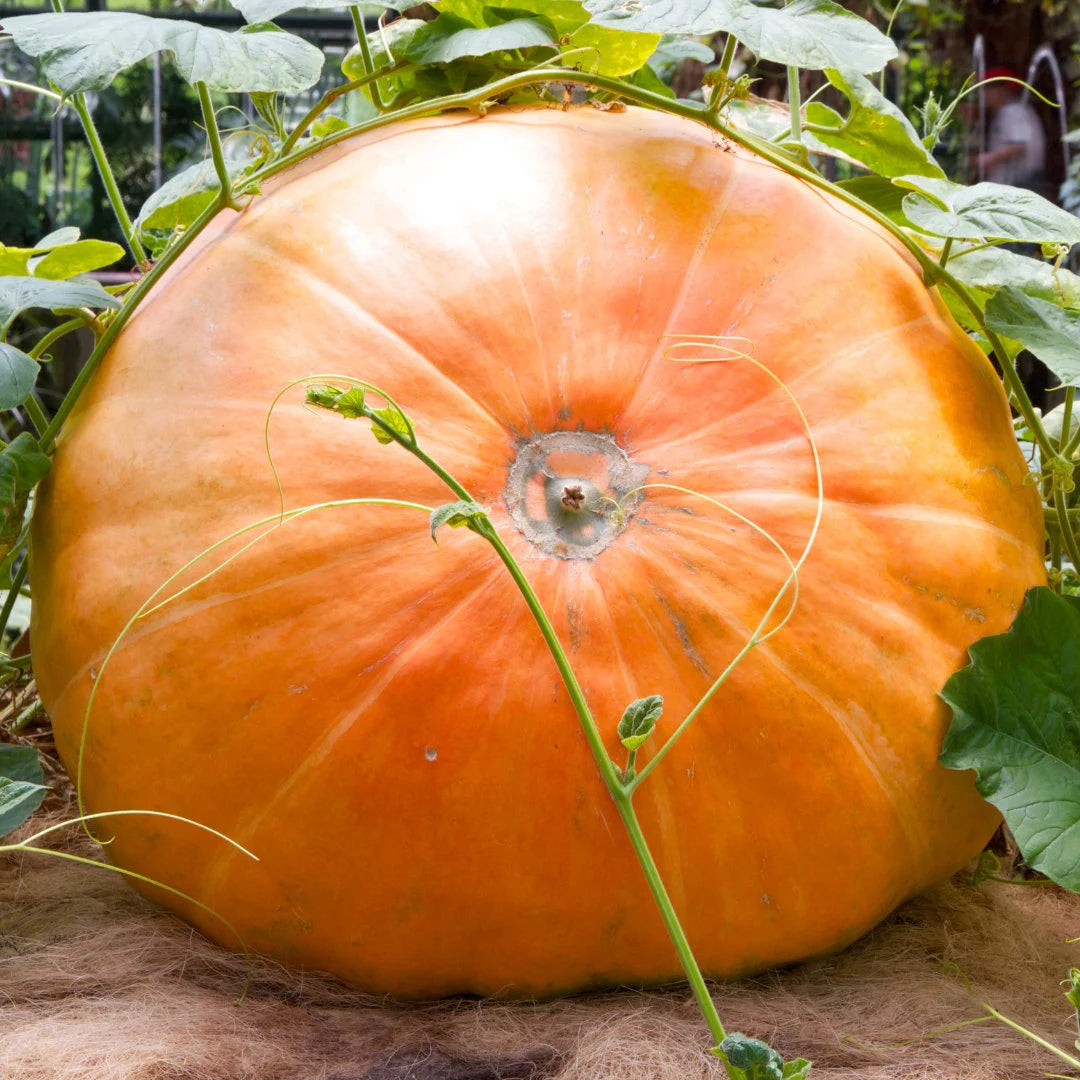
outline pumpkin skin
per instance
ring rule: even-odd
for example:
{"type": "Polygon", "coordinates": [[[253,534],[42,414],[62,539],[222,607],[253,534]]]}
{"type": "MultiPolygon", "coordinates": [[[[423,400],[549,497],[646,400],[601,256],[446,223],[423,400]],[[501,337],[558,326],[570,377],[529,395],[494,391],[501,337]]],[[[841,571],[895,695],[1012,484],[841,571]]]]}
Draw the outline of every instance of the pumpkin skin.
{"type": "MultiPolygon", "coordinates": [[[[892,238],[852,209],[690,123],[658,113],[583,109],[459,115],[393,127],[328,150],[272,182],[243,214],[224,213],[132,318],[67,425],[35,513],[32,549],[34,667],[64,761],[74,773],[89,691],[107,651],[139,604],[194,555],[236,529],[277,512],[279,498],[262,439],[269,402],[291,379],[342,370],[387,388],[413,418],[422,445],[484,504],[554,619],[615,760],[624,761],[615,722],[633,698],[664,695],[663,738],[745,643],[787,573],[774,548],[735,516],[680,492],[649,488],[612,544],[592,558],[560,558],[528,540],[511,519],[506,485],[516,459],[545,432],[586,432],[616,443],[646,480],[681,485],[722,501],[765,528],[796,558],[809,538],[817,505],[811,450],[795,410],[773,381],[748,362],[677,364],[663,353],[679,337],[738,334],[798,398],[820,451],[825,507],[791,622],[743,661],[634,799],[643,827],[704,972],[726,978],[843,947],[911,895],[952,873],[979,851],[999,820],[967,775],[936,764],[947,715],[936,694],[974,640],[1008,627],[1028,587],[1042,581],[1042,523],[998,380],[892,238]]],[[[257,863],[191,826],[144,815],[112,819],[110,859],[192,895],[230,921],[249,947],[399,998],[469,993],[544,996],[594,986],[653,983],[679,977],[678,961],[535,623],[491,548],[466,530],[443,529],[435,546],[418,511],[358,506],[318,511],[276,530],[203,583],[133,626],[99,680],[81,768],[87,810],[152,809],[185,816],[224,832],[260,857],[257,863]]],[[[439,505],[454,497],[401,447],[378,445],[367,424],[305,409],[299,388],[275,409],[269,430],[287,507],[372,495],[439,505]]],[[[569,441],[547,460],[559,477],[597,470],[597,457],[569,441]]],[[[174,896],[147,890],[215,938],[236,947],[222,922],[174,896]]]]}

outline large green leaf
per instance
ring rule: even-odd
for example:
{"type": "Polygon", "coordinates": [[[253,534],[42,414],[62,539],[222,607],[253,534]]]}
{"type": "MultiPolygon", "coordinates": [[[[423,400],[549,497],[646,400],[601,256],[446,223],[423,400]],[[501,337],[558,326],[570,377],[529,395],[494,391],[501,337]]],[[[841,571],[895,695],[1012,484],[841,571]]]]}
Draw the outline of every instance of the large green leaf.
{"type": "Polygon", "coordinates": [[[654,54],[661,40],[661,35],[649,33],[633,33],[589,22],[571,33],[563,51],[585,48],[591,51],[578,56],[577,62],[585,69],[597,74],[614,77],[626,76],[642,68],[654,54]]]}
{"type": "Polygon", "coordinates": [[[0,342],[0,410],[12,409],[23,403],[35,384],[40,369],[38,363],[24,352],[7,343],[0,342]]]}
{"type": "Polygon", "coordinates": [[[663,78],[668,78],[687,60],[694,60],[706,65],[715,62],[715,54],[712,48],[695,38],[676,34],[665,34],[658,43],[653,53],[648,59],[649,66],[663,78]]]}
{"type": "Polygon", "coordinates": [[[1010,186],[986,182],[966,186],[918,175],[897,175],[893,182],[912,191],[904,200],[904,209],[907,216],[917,227],[931,234],[959,239],[994,239],[1033,243],[1072,244],[1080,242],[1080,219],[1056,206],[1035,192],[1010,186]]]}
{"type": "MultiPolygon", "coordinates": [[[[344,11],[350,6],[345,0],[231,0],[234,7],[238,9],[249,23],[254,23],[275,20],[282,14],[295,10],[344,11]]],[[[365,0],[359,6],[362,12],[366,9],[387,9],[400,10],[402,5],[394,0],[365,0]]]]}
{"type": "MultiPolygon", "coordinates": [[[[144,202],[134,223],[136,231],[156,230],[169,231],[191,224],[216,197],[220,186],[212,161],[204,160],[186,168],[171,178],[144,202]]],[[[226,159],[226,170],[232,180],[258,164],[250,160],[226,159]]]]}
{"type": "Polygon", "coordinates": [[[854,195],[902,227],[909,229],[910,225],[903,213],[902,206],[904,192],[886,178],[874,175],[866,175],[839,181],[836,185],[854,195]]]}
{"type": "Polygon", "coordinates": [[[415,64],[445,64],[462,58],[537,46],[555,46],[557,39],[553,29],[536,19],[519,18],[481,27],[473,26],[462,17],[451,13],[443,13],[431,22],[424,23],[405,43],[402,54],[405,59],[415,64]]]}
{"type": "Polygon", "coordinates": [[[17,47],[40,61],[45,74],[64,94],[106,89],[121,71],[159,51],[171,52],[181,76],[190,83],[203,82],[211,89],[235,92],[298,92],[316,83],[322,68],[323,52],[298,37],[286,33],[271,24],[255,24],[231,33],[184,20],[157,18],[129,12],[86,12],[5,17],[2,28],[13,35],[17,47]]]}
{"type": "Polygon", "coordinates": [[[1019,616],[1008,633],[982,639],[970,648],[971,665],[951,676],[941,694],[954,713],[941,757],[942,764],[952,769],[975,769],[978,791],[1002,812],[1028,864],[1071,891],[1080,891],[1080,599],[1059,596],[1042,586],[1029,591],[1019,616]]]}
{"type": "Polygon", "coordinates": [[[829,82],[846,96],[849,102],[848,117],[842,118],[833,110],[817,102],[811,102],[806,109],[807,122],[814,125],[814,136],[828,146],[841,151],[879,175],[886,177],[909,174],[944,178],[944,174],[922,142],[914,128],[901,111],[880,93],[874,84],[857,71],[830,69],[825,72],[829,82]]]}
{"type": "Polygon", "coordinates": [[[121,304],[94,281],[57,281],[21,276],[2,276],[0,280],[0,339],[4,336],[16,316],[23,311],[35,308],[43,308],[51,310],[85,307],[98,308],[118,308],[121,304]]]}
{"type": "Polygon", "coordinates": [[[1063,309],[1054,303],[1033,297],[1014,287],[1006,286],[998,291],[986,304],[985,316],[988,327],[995,332],[1020,343],[1042,361],[1065,385],[1080,386],[1080,311],[1063,309]]]}
{"type": "Polygon", "coordinates": [[[877,71],[897,55],[896,45],[873,25],[830,0],[795,0],[781,8],[764,7],[749,0],[585,0],[585,7],[593,14],[595,23],[639,32],[708,35],[723,31],[731,33],[761,59],[808,69],[845,68],[864,73],[877,71]]]}
{"type": "Polygon", "coordinates": [[[990,292],[1006,286],[1012,286],[1028,294],[1062,306],[1080,309],[1080,277],[1065,268],[1055,268],[1052,263],[994,246],[968,250],[954,250],[947,269],[962,282],[990,292]]]}

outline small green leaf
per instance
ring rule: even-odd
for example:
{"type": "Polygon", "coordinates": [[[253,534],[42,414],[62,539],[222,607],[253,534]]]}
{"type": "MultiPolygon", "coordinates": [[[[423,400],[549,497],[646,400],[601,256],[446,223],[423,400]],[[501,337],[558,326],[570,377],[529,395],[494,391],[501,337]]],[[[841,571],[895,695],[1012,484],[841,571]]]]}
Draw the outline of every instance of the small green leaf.
{"type": "Polygon", "coordinates": [[[411,36],[403,50],[403,58],[415,64],[445,64],[461,58],[536,46],[555,46],[556,37],[552,29],[536,19],[517,18],[493,26],[475,27],[456,14],[443,13],[431,22],[426,23],[411,36]]]}
{"type": "Polygon", "coordinates": [[[79,241],[81,234],[80,228],[74,226],[64,226],[46,235],[35,246],[34,251],[46,251],[57,247],[69,245],[79,241]]]}
{"type": "Polygon", "coordinates": [[[617,727],[617,733],[623,746],[628,750],[636,750],[648,739],[663,711],[663,698],[659,695],[651,695],[637,700],[626,707],[617,727]]]}
{"type": "Polygon", "coordinates": [[[312,137],[318,139],[323,138],[337,131],[344,130],[350,126],[344,118],[334,115],[324,115],[317,119],[310,129],[312,137]]]}
{"type": "Polygon", "coordinates": [[[332,386],[316,387],[307,388],[306,399],[308,404],[336,412],[348,419],[357,419],[367,415],[365,407],[365,390],[361,387],[351,387],[345,390],[332,386]]]}
{"type": "Polygon", "coordinates": [[[889,177],[906,174],[944,178],[943,173],[904,114],[881,93],[872,82],[856,71],[831,68],[825,72],[829,82],[846,96],[849,102],[849,111],[846,119],[819,102],[811,102],[806,109],[807,122],[815,125],[813,134],[822,142],[845,153],[879,175],[889,177]]]}
{"type": "Polygon", "coordinates": [[[38,482],[48,474],[51,464],[50,459],[42,453],[36,440],[28,432],[23,432],[0,451],[0,561],[4,561],[23,541],[29,495],[38,482]]]}
{"type": "Polygon", "coordinates": [[[706,65],[714,63],[716,58],[713,50],[696,38],[675,34],[663,34],[653,53],[648,59],[648,65],[663,79],[669,79],[686,60],[693,60],[706,65]]]}
{"type": "Polygon", "coordinates": [[[2,276],[0,280],[0,339],[5,335],[15,317],[23,311],[34,308],[42,308],[52,310],[83,307],[100,308],[120,308],[120,302],[110,295],[95,281],[74,282],[58,281],[20,276],[2,276]]]}
{"type": "Polygon", "coordinates": [[[731,33],[760,59],[808,69],[849,68],[864,73],[877,71],[898,54],[895,44],[870,23],[830,0],[794,0],[782,8],[763,7],[750,0],[586,0],[585,7],[594,14],[593,23],[629,31],[709,36],[721,31],[731,33]]]}
{"type": "Polygon", "coordinates": [[[988,327],[995,332],[1019,342],[1037,356],[1061,381],[1063,385],[1080,386],[1080,311],[1062,309],[1056,304],[1030,296],[1016,288],[1007,286],[999,290],[986,304],[985,316],[988,327]]]}
{"type": "Polygon", "coordinates": [[[78,228],[68,227],[57,231],[44,238],[33,248],[17,248],[0,246],[0,276],[35,276],[41,278],[62,280],[110,265],[125,255],[123,249],[118,244],[97,240],[80,241],[78,228]]]}
{"type": "Polygon", "coordinates": [[[115,243],[91,239],[69,243],[56,247],[39,257],[32,258],[28,264],[28,270],[37,278],[63,280],[109,266],[125,256],[124,249],[115,243]]]}
{"type": "Polygon", "coordinates": [[[13,744],[0,744],[0,837],[6,835],[23,823],[40,805],[47,790],[36,750],[29,746],[13,744]]]}
{"type": "MultiPolygon", "coordinates": [[[[382,408],[371,410],[373,416],[377,417],[388,427],[408,441],[412,439],[412,434],[408,420],[401,411],[391,405],[382,408]]],[[[395,441],[392,435],[377,423],[373,423],[372,432],[378,442],[387,445],[395,441]]]]}
{"type": "Polygon", "coordinates": [[[433,541],[437,542],[436,532],[440,527],[447,525],[452,528],[468,527],[473,528],[474,521],[484,516],[485,512],[483,508],[475,502],[460,500],[437,507],[430,515],[430,532],[433,541]]]}
{"type": "Polygon", "coordinates": [[[971,887],[978,887],[986,881],[999,875],[1002,870],[1001,862],[995,854],[987,849],[981,853],[972,875],[965,883],[971,887]]]}
{"type": "Polygon", "coordinates": [[[6,410],[15,408],[23,403],[35,385],[40,368],[38,363],[27,354],[7,343],[0,342],[0,409],[6,410]]]}
{"type": "Polygon", "coordinates": [[[741,1080],[802,1080],[809,1075],[810,1063],[804,1059],[797,1059],[786,1063],[780,1054],[763,1041],[740,1033],[735,1033],[725,1037],[718,1048],[725,1055],[732,1066],[742,1071],[741,1080]]]}
{"type": "Polygon", "coordinates": [[[318,80],[324,57],[318,48],[268,23],[253,24],[233,33],[179,19],[155,18],[133,12],[71,12],[5,17],[2,29],[12,34],[18,48],[39,60],[48,79],[65,94],[106,89],[120,72],[161,50],[171,52],[182,78],[193,85],[202,81],[209,89],[231,92],[295,92],[306,89],[318,80]]]}
{"type": "Polygon", "coordinates": [[[984,182],[967,187],[944,180],[910,175],[896,175],[893,182],[914,192],[903,200],[905,213],[914,225],[930,234],[958,239],[978,240],[991,239],[1035,243],[1074,244],[1080,242],[1080,219],[1053,204],[1035,192],[1006,185],[984,182]]]}
{"type": "Polygon", "coordinates": [[[1080,599],[1057,595],[1042,585],[1029,590],[1019,616],[1007,633],[982,639],[970,648],[971,664],[949,678],[941,694],[954,713],[940,761],[949,769],[975,769],[977,790],[1002,812],[1028,865],[1073,892],[1080,891],[1080,599]]]}

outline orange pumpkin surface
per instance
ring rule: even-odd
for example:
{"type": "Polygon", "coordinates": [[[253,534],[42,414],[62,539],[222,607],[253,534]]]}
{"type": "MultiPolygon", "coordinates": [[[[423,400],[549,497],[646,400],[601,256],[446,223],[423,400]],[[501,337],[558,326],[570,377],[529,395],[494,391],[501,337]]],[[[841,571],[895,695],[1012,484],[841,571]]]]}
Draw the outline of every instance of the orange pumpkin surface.
{"type": "MultiPolygon", "coordinates": [[[[549,496],[571,478],[618,497],[644,480],[701,491],[759,524],[797,558],[818,509],[812,453],[798,414],[779,386],[750,362],[676,363],[665,350],[698,334],[739,339],[799,400],[820,451],[825,507],[791,622],[747,657],[634,799],[646,834],[705,973],[727,977],[843,947],[910,895],[956,870],[982,847],[998,821],[966,775],[937,766],[947,713],[935,694],[975,639],[1007,628],[1028,586],[1043,580],[1040,516],[995,372],[951,320],[899,244],[853,209],[686,121],[650,112],[538,109],[436,119],[383,129],[324,152],[273,182],[242,214],[224,213],[127,326],[67,426],[35,516],[32,561],[35,671],[65,761],[74,771],[90,687],[125,622],[166,578],[208,545],[279,508],[263,432],[270,401],[291,379],[339,370],[386,387],[412,416],[422,445],[482,501],[551,614],[617,762],[616,721],[632,698],[663,694],[662,739],[742,647],[787,574],[775,547],[739,518],[682,492],[647,487],[621,528],[601,511],[574,532],[549,496]]],[[[467,992],[530,995],[678,977],[679,964],[541,636],[494,551],[469,531],[443,529],[435,546],[419,511],[359,506],[320,510],[272,532],[207,580],[133,625],[100,678],[86,733],[83,788],[88,811],[150,809],[191,817],[246,845],[259,863],[194,827],[146,815],[112,819],[110,859],[194,896],[233,924],[249,947],[400,997],[467,992]]],[[[374,495],[440,505],[454,497],[401,447],[378,445],[368,425],[305,408],[299,387],[275,409],[268,430],[287,506],[374,495]]],[[[236,945],[220,921],[176,897],[149,890],[215,937],[236,945]]]]}

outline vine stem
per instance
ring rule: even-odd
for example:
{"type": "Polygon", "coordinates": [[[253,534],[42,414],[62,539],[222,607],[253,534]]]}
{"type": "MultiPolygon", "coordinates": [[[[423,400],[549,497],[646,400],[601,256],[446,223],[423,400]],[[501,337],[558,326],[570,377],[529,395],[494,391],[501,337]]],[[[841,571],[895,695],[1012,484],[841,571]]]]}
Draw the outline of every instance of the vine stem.
{"type": "Polygon", "coordinates": [[[370,86],[371,99],[374,106],[380,113],[385,111],[386,106],[382,99],[375,76],[375,68],[362,16],[358,6],[354,5],[349,8],[350,15],[356,32],[363,65],[366,74],[373,77],[370,86]]]}
{"type": "Polygon", "coordinates": [[[23,405],[39,439],[48,427],[48,420],[36,396],[36,392],[32,389],[24,401],[23,405]]]}
{"type": "Polygon", "coordinates": [[[729,33],[726,40],[725,45],[719,64],[719,71],[726,79],[733,61],[738,43],[736,36],[732,33],[729,33]]]}
{"type": "Polygon", "coordinates": [[[791,122],[790,139],[801,146],[802,138],[801,93],[799,71],[797,66],[788,66],[787,73],[789,96],[789,107],[791,122]]]}
{"type": "Polygon", "coordinates": [[[147,255],[136,234],[131,220],[125,207],[109,161],[83,94],[79,93],[72,96],[72,103],[83,127],[90,149],[112,208],[137,265],[141,267],[148,265],[147,255]]]}
{"type": "MultiPolygon", "coordinates": [[[[540,631],[562,679],[604,783],[615,804],[641,868],[696,1001],[705,1019],[715,1044],[713,1052],[731,1073],[728,1061],[720,1048],[726,1032],[665,886],[632,805],[633,788],[625,784],[619,771],[611,759],[572,666],[543,606],[521,568],[485,514],[472,529],[491,545],[516,584],[540,631]]],[[[436,461],[419,447],[416,439],[403,436],[365,406],[365,415],[390,435],[397,443],[416,457],[441,479],[456,496],[464,501],[475,502],[470,493],[436,461]]]]}
{"type": "Polygon", "coordinates": [[[221,137],[214,108],[209,90],[205,82],[200,80],[195,83],[207,132],[213,164],[219,181],[221,191],[218,202],[237,211],[243,207],[234,198],[232,192],[232,184],[225,161],[221,137]]]}
{"type": "Polygon", "coordinates": [[[42,356],[47,348],[60,338],[83,327],[88,321],[84,318],[74,318],[55,327],[43,336],[30,350],[28,354],[33,359],[37,360],[42,356]]]}

